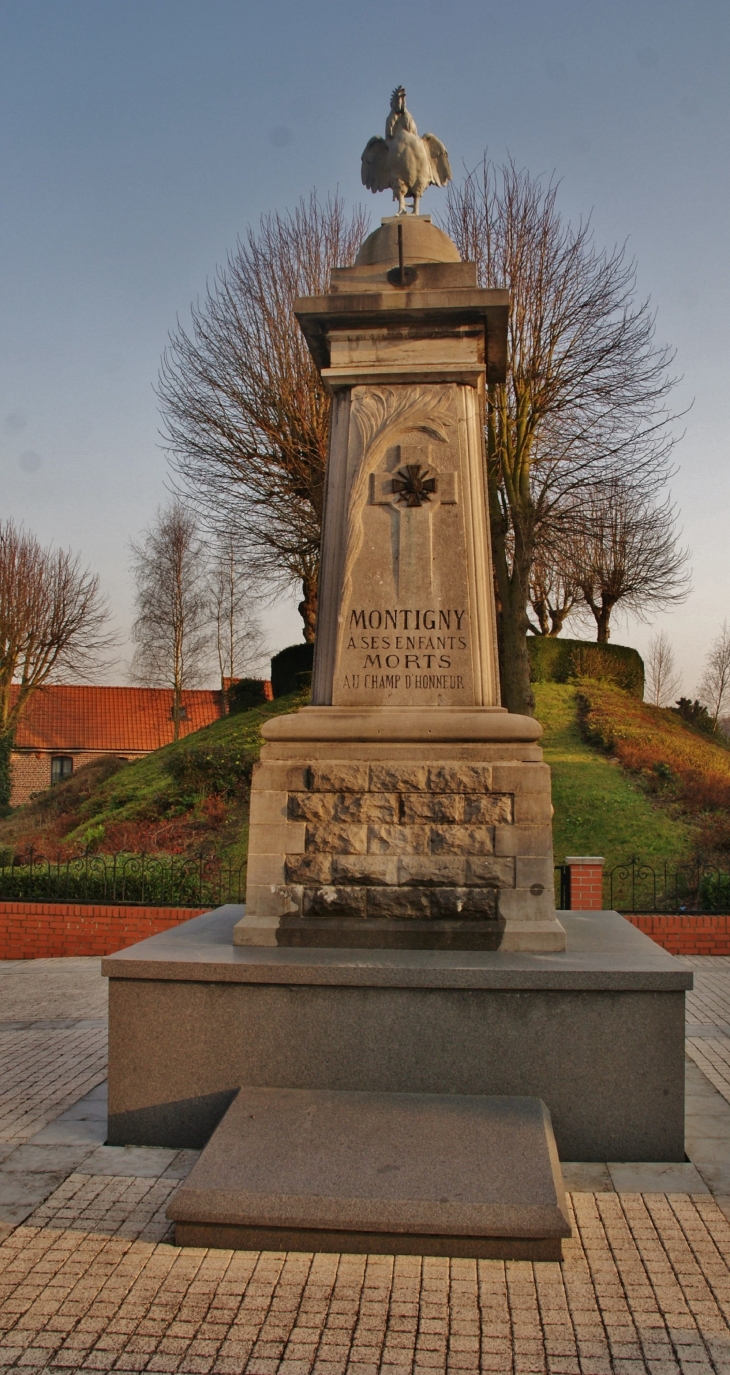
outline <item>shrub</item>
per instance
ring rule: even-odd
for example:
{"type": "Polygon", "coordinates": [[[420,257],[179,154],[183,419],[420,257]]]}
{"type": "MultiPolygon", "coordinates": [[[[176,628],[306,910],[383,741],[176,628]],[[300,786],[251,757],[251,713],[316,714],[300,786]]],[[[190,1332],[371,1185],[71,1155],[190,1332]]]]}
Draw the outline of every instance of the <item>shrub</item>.
{"type": "Polygon", "coordinates": [[[705,875],[701,878],[699,892],[699,911],[726,913],[730,912],[730,875],[718,873],[705,875]]]}
{"type": "Polygon", "coordinates": [[[189,789],[195,793],[207,795],[212,794],[229,799],[246,797],[249,791],[254,761],[243,745],[233,746],[196,744],[174,751],[163,761],[163,767],[181,789],[189,789]]]}
{"type": "Polygon", "coordinates": [[[274,698],[301,691],[310,685],[313,665],[314,644],[310,643],[299,643],[283,649],[271,659],[271,679],[274,698]],[[304,675],[310,675],[309,680],[304,675]]]}
{"type": "Polygon", "coordinates": [[[707,710],[697,699],[693,700],[682,696],[673,709],[684,721],[707,734],[714,735],[716,731],[712,718],[707,710]]]}
{"type": "Polygon", "coordinates": [[[98,851],[105,838],[105,826],[101,823],[88,827],[83,834],[82,843],[85,850],[91,853],[98,851]]]}
{"type": "Polygon", "coordinates": [[[643,698],[644,686],[644,666],[642,658],[636,650],[625,646],[543,636],[530,636],[528,642],[532,681],[565,683],[573,679],[584,677],[609,682],[639,698],[643,698]]]}

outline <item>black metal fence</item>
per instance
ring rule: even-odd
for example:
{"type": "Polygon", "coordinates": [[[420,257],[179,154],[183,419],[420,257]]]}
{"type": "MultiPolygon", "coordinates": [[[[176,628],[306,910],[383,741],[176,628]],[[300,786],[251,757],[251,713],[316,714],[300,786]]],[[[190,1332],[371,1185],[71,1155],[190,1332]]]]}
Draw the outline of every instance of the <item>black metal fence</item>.
{"type": "Polygon", "coordinates": [[[242,902],[245,889],[245,867],[235,866],[214,856],[195,858],[171,855],[122,853],[114,855],[87,853],[80,857],[52,859],[32,849],[0,860],[0,900],[94,903],[118,903],[152,906],[215,907],[227,902],[242,902]]]}
{"type": "MultiPolygon", "coordinates": [[[[214,907],[227,902],[242,903],[245,893],[245,866],[236,866],[215,856],[198,857],[124,853],[109,855],[88,852],[74,858],[48,857],[32,849],[0,858],[0,900],[127,904],[153,906],[214,907]]],[[[629,913],[730,913],[730,873],[701,861],[642,861],[637,856],[604,871],[604,908],[629,913]]],[[[557,866],[559,881],[556,899],[563,910],[571,905],[568,866],[557,866]]]]}
{"type": "MultiPolygon", "coordinates": [[[[628,913],[706,914],[730,912],[730,873],[700,860],[686,861],[656,860],[649,863],[634,857],[603,871],[604,909],[628,913]]],[[[570,908],[570,882],[569,865],[557,866],[556,899],[563,910],[570,908]]]]}

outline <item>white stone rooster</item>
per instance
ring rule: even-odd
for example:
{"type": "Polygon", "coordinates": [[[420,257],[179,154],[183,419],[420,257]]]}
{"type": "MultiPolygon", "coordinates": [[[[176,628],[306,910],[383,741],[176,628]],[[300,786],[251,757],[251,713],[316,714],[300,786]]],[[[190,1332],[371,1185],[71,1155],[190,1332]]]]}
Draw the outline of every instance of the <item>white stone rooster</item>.
{"type": "Polygon", "coordinates": [[[402,86],[394,90],[391,97],[391,108],[386,124],[385,139],[376,136],[370,139],[362,155],[361,175],[363,184],[374,193],[390,189],[398,203],[398,214],[406,214],[405,197],[413,198],[413,214],[418,214],[421,196],[430,184],[445,186],[452,178],[447,150],[438,138],[429,133],[419,138],[416,124],[405,104],[406,92],[402,86]]]}

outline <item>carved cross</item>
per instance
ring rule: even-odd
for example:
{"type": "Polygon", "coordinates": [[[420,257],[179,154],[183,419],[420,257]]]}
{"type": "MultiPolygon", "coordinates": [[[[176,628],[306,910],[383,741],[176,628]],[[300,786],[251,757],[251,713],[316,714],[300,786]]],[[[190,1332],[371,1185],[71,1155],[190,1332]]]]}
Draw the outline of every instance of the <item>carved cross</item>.
{"type": "Polygon", "coordinates": [[[431,590],[433,558],[432,545],[432,515],[437,506],[458,503],[456,471],[443,472],[432,468],[430,445],[399,445],[397,463],[392,471],[371,474],[370,505],[390,505],[398,514],[398,545],[396,578],[398,595],[401,600],[412,599],[431,590]]]}

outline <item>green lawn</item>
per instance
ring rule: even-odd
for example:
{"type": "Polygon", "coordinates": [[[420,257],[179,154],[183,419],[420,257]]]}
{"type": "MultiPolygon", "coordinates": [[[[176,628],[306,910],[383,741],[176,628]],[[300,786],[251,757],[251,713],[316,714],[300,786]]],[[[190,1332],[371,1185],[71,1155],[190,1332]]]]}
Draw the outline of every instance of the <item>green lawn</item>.
{"type": "MultiPolygon", "coordinates": [[[[53,853],[57,843],[106,851],[164,851],[192,853],[212,850],[237,867],[246,863],[248,808],[246,795],[226,790],[226,778],[238,779],[257,756],[261,744],[260,728],[267,717],[302,706],[305,696],[283,697],[264,707],[230,716],[137,762],[116,769],[112,776],[84,779],[84,771],[0,823],[0,850],[33,843],[42,853],[53,853]],[[222,787],[170,768],[170,761],[191,755],[210,761],[224,774],[222,787]],[[210,792],[226,799],[218,805],[210,792]]],[[[605,856],[607,869],[636,855],[641,859],[682,859],[692,854],[692,828],[664,807],[653,803],[630,773],[600,749],[584,742],[578,723],[574,686],[535,682],[536,713],[544,728],[545,758],[552,768],[555,863],[561,863],[567,854],[599,854],[605,856]]],[[[676,721],[669,722],[676,735],[676,721]]]]}
{"type": "Polygon", "coordinates": [[[692,832],[690,827],[653,803],[618,763],[585,743],[579,730],[576,707],[576,690],[573,686],[548,683],[535,683],[536,714],[545,730],[543,741],[546,762],[551,766],[554,815],[553,829],[555,860],[559,864],[568,855],[604,855],[607,869],[635,855],[647,862],[653,858],[682,859],[692,852],[692,832]]]}
{"type": "Polygon", "coordinates": [[[80,851],[89,845],[101,853],[133,852],[216,853],[235,867],[246,864],[248,831],[248,803],[245,787],[239,796],[226,785],[247,774],[261,747],[260,726],[270,717],[300,707],[307,699],[301,694],[291,694],[266,705],[226,717],[139,760],[114,769],[110,777],[82,771],[0,822],[0,853],[32,844],[38,852],[54,855],[60,843],[80,851]],[[202,757],[203,774],[197,778],[195,766],[182,776],[170,771],[169,763],[179,757],[202,757]],[[206,778],[206,763],[211,762],[219,780],[206,778]],[[226,800],[211,810],[211,793],[226,800]]]}

